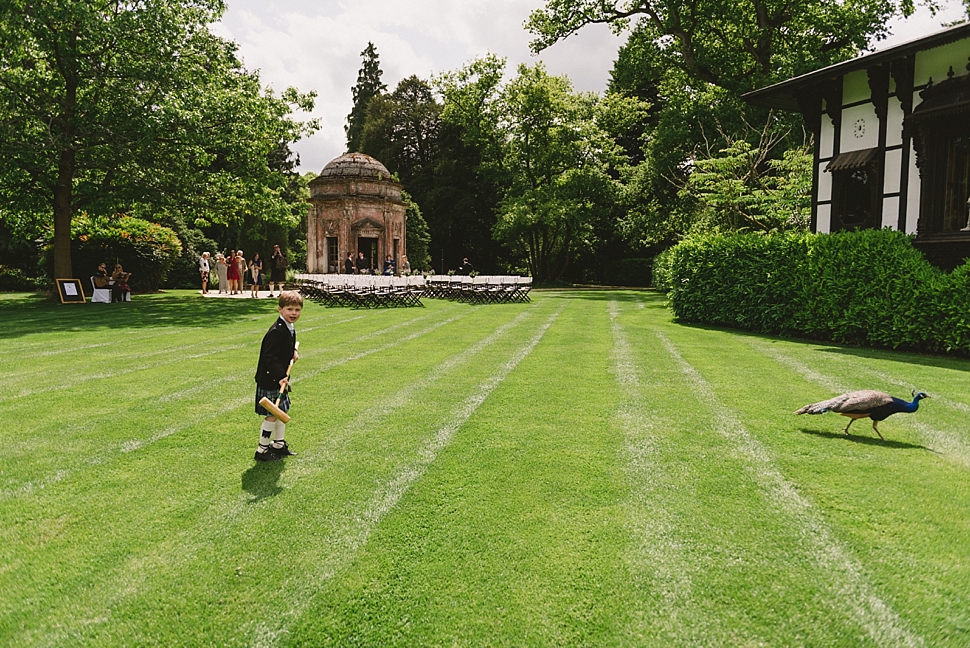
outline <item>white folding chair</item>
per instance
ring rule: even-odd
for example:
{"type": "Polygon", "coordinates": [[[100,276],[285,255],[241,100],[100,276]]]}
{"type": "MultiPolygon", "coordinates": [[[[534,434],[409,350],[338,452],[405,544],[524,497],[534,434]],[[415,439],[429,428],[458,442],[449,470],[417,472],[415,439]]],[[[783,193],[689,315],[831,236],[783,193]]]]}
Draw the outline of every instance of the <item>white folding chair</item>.
{"type": "Polygon", "coordinates": [[[92,291],[91,303],[111,303],[111,291],[110,286],[102,287],[97,287],[95,283],[95,277],[91,275],[90,280],[92,291]]]}

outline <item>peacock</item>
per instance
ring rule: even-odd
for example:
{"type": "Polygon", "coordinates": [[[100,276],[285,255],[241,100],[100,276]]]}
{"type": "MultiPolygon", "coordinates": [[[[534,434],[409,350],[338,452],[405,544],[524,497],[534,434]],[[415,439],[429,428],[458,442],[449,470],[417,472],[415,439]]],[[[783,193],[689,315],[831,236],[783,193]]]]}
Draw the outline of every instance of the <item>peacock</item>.
{"type": "Polygon", "coordinates": [[[830,411],[838,413],[851,419],[843,431],[847,437],[849,428],[856,419],[870,418],[874,429],[881,439],[886,440],[879,431],[877,424],[893,414],[901,412],[910,413],[917,411],[920,400],[928,397],[927,393],[912,391],[913,400],[908,402],[884,392],[872,390],[861,390],[843,394],[827,400],[805,406],[796,411],[795,414],[820,414],[830,411]]]}

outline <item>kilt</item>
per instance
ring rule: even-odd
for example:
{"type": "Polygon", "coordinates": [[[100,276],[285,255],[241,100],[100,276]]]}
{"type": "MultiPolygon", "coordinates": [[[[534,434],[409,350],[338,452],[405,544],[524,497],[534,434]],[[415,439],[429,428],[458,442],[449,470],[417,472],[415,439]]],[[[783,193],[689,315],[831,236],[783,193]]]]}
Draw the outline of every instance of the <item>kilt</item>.
{"type": "Polygon", "coordinates": [[[286,268],[276,268],[274,267],[271,272],[270,282],[283,284],[286,280],[286,268]]]}
{"type": "MultiPolygon", "coordinates": [[[[273,416],[273,414],[260,405],[259,401],[264,397],[275,403],[276,399],[279,395],[278,389],[266,389],[262,388],[257,385],[255,400],[255,413],[262,416],[273,416]]],[[[284,412],[288,412],[290,405],[288,393],[284,393],[279,403],[278,407],[284,412]]]]}

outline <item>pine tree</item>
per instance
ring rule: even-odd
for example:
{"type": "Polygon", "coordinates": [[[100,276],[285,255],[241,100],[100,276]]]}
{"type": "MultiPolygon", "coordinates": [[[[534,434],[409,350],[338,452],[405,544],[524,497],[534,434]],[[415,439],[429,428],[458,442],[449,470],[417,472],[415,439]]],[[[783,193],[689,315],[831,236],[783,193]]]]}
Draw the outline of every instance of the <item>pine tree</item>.
{"type": "Polygon", "coordinates": [[[361,150],[367,107],[372,98],[381,94],[387,87],[381,80],[382,72],[380,68],[378,53],[373,43],[369,42],[367,47],[361,54],[363,61],[358,76],[357,84],[352,89],[354,103],[352,111],[348,116],[345,130],[347,137],[347,148],[349,152],[356,152],[361,150]]]}

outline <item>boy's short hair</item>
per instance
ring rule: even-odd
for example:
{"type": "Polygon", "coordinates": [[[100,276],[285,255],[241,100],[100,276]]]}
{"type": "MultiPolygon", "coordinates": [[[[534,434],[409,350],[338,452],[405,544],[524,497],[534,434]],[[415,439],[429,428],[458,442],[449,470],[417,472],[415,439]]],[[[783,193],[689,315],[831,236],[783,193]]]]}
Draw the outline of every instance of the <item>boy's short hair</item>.
{"type": "Polygon", "coordinates": [[[301,294],[297,291],[284,291],[279,294],[278,305],[281,308],[288,306],[303,306],[303,299],[301,294]]]}

